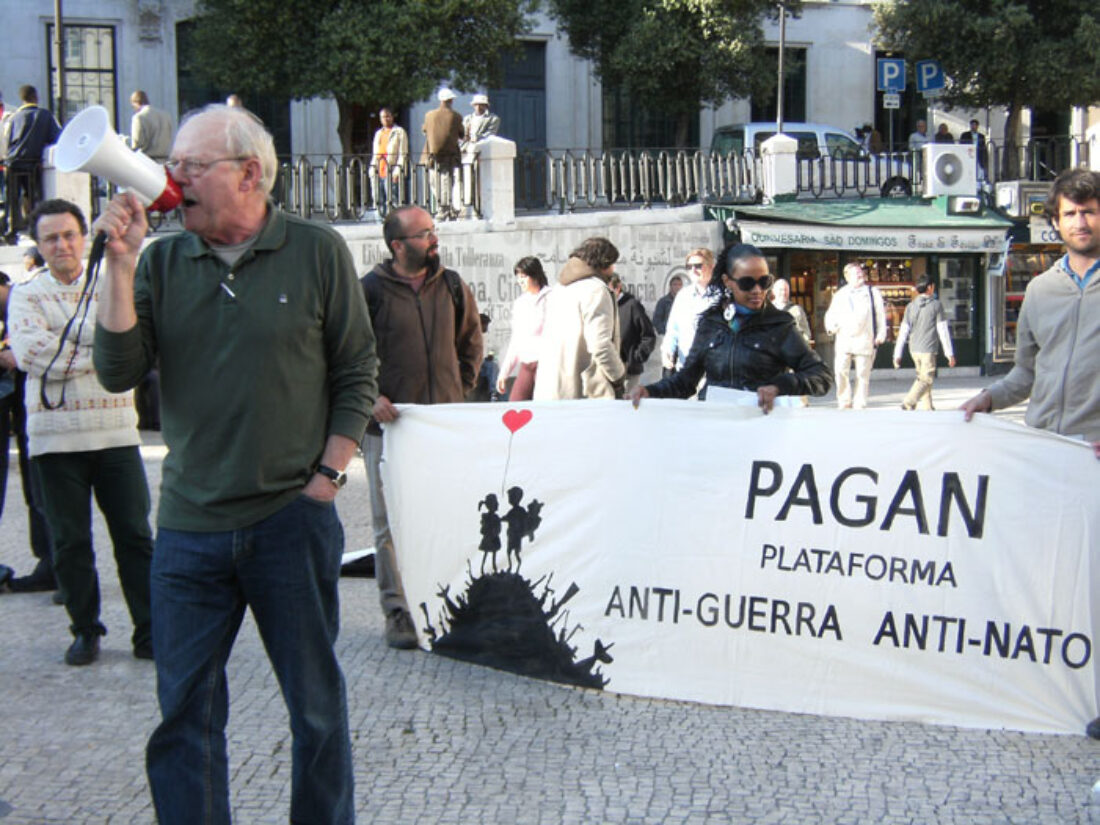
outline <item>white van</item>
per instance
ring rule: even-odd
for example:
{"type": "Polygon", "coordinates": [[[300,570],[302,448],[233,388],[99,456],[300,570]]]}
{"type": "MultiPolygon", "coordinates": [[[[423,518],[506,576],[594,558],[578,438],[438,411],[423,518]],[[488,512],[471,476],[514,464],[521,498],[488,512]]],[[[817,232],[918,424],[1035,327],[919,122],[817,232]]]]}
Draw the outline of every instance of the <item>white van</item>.
{"type": "MultiPolygon", "coordinates": [[[[862,153],[860,145],[852,136],[839,128],[815,123],[785,122],[783,132],[798,141],[798,159],[814,159],[824,156],[847,158],[859,158],[862,153]]],[[[776,125],[774,121],[742,124],[720,127],[715,131],[711,145],[711,153],[727,154],[731,152],[744,153],[747,148],[759,157],[761,144],[776,134],[776,125]]]]}
{"type": "MultiPolygon", "coordinates": [[[[898,155],[868,156],[854,137],[841,128],[817,123],[797,122],[784,122],[783,133],[798,141],[797,158],[806,174],[813,174],[815,165],[809,162],[820,160],[861,162],[859,175],[854,167],[846,179],[866,181],[869,176],[883,197],[908,197],[912,191],[909,158],[898,155]]],[[[776,134],[776,123],[772,121],[720,126],[713,135],[710,152],[724,156],[733,153],[741,156],[748,150],[756,157],[760,156],[762,144],[776,134]]],[[[815,181],[818,189],[832,189],[833,163],[820,163],[820,173],[815,181]]]]}

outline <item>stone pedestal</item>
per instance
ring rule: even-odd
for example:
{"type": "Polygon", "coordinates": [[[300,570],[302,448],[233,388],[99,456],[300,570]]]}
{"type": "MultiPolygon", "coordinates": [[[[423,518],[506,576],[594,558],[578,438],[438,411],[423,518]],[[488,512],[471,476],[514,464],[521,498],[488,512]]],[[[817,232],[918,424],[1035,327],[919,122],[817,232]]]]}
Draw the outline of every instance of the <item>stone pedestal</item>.
{"type": "Polygon", "coordinates": [[[44,151],[42,177],[43,199],[61,198],[76,204],[82,210],[88,223],[92,223],[91,196],[91,176],[84,172],[62,173],[55,167],[53,158],[54,146],[50,146],[44,151]]]}
{"type": "Polygon", "coordinates": [[[761,150],[763,173],[763,188],[765,196],[770,199],[791,198],[797,196],[797,158],[798,140],[784,134],[778,134],[763,142],[761,150]]]}
{"type": "Polygon", "coordinates": [[[495,224],[506,224],[513,223],[515,218],[514,164],[517,153],[515,142],[494,136],[478,142],[477,149],[480,164],[479,191],[482,217],[495,224]]]}

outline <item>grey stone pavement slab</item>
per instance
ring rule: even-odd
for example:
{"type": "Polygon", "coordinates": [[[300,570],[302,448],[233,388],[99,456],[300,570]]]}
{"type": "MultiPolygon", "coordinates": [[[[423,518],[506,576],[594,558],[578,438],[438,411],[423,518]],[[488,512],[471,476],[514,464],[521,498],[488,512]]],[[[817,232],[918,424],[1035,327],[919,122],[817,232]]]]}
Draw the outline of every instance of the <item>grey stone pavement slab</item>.
{"type": "MultiPolygon", "coordinates": [[[[1100,823],[1100,796],[1091,790],[1100,777],[1100,744],[1081,736],[1042,735],[819,717],[628,697],[535,681],[424,653],[392,651],[384,645],[374,580],[344,577],[341,584],[342,631],[338,647],[347,680],[355,762],[358,821],[362,823],[806,823],[856,823],[992,825],[1002,823],[1100,823]]],[[[66,668],[61,659],[70,639],[65,614],[46,594],[0,595],[0,824],[153,823],[143,759],[144,742],[157,721],[152,664],[130,656],[129,627],[103,523],[96,513],[95,524],[107,635],[100,660],[89,668],[66,668]]],[[[235,823],[285,823],[289,809],[290,743],[285,710],[252,621],[247,618],[229,663],[231,704],[228,733],[235,823]]],[[[17,472],[13,465],[0,531],[0,561],[26,573],[31,563],[17,472]]],[[[370,544],[365,472],[357,458],[339,504],[350,549],[370,544]]],[[[945,377],[937,385],[937,407],[952,408],[991,379],[965,375],[945,377]]],[[[903,376],[875,373],[872,407],[897,407],[907,386],[903,376]]],[[[148,434],[144,455],[154,497],[164,450],[157,434],[148,434]]]]}

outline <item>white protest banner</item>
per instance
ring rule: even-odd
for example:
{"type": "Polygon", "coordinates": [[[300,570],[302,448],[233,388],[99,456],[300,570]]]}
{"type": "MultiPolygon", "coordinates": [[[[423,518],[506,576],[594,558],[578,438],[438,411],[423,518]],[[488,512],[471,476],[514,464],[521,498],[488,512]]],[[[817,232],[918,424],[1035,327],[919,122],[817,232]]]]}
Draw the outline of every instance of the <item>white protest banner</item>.
{"type": "Polygon", "coordinates": [[[647,399],[635,411],[625,401],[403,407],[398,422],[386,427],[383,478],[402,577],[422,645],[439,653],[539,677],[637,695],[859,718],[910,720],[975,727],[1077,733],[1097,714],[1097,674],[1092,643],[1100,631],[1093,594],[1100,592],[1100,466],[1088,445],[982,416],[967,425],[959,412],[849,411],[779,408],[766,417],[751,407],[647,399]]]}

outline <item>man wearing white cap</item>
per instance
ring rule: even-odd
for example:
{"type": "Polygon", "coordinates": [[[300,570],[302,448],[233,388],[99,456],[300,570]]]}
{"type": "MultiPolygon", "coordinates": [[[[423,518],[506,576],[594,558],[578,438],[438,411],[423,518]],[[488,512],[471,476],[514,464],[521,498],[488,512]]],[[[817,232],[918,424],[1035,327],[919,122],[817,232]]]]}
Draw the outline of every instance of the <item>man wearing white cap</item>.
{"type": "Polygon", "coordinates": [[[497,134],[500,127],[500,117],[489,112],[489,98],[484,94],[475,94],[472,101],[474,112],[466,116],[463,120],[464,142],[469,143],[474,143],[480,140],[497,134]]]}
{"type": "Polygon", "coordinates": [[[459,142],[463,135],[462,118],[453,110],[454,92],[444,87],[438,93],[439,107],[426,113],[422,129],[426,137],[422,160],[433,173],[430,177],[434,196],[438,207],[438,218],[452,218],[458,215],[453,206],[452,187],[452,178],[455,168],[461,165],[459,142]]]}

